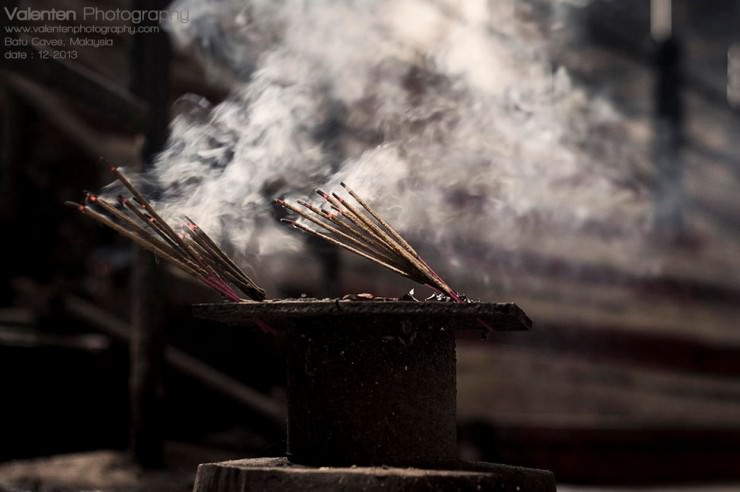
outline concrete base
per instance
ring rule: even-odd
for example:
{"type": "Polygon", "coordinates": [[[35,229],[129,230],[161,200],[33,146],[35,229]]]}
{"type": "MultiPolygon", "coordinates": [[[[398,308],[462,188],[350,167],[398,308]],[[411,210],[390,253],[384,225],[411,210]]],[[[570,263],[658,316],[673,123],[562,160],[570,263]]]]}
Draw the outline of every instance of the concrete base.
{"type": "Polygon", "coordinates": [[[307,467],[290,463],[286,458],[257,458],[199,465],[193,492],[230,492],[263,491],[306,492],[317,491],[414,491],[471,491],[492,490],[504,492],[554,492],[556,488],[555,478],[551,472],[541,470],[485,463],[460,463],[457,469],[437,470],[414,468],[367,467],[307,467]]]}

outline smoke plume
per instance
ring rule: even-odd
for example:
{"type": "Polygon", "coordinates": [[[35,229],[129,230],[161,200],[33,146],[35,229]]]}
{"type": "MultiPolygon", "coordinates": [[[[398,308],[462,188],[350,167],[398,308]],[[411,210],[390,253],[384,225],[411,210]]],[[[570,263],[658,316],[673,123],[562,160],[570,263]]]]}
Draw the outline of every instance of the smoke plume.
{"type": "Polygon", "coordinates": [[[157,206],[170,216],[189,215],[207,231],[250,261],[300,252],[304,238],[276,222],[271,201],[275,196],[306,197],[317,187],[332,189],[345,180],[425,253],[433,256],[442,272],[453,272],[471,286],[487,283],[503,252],[514,252],[505,261],[518,261],[518,251],[567,256],[577,250],[580,259],[616,263],[633,268],[649,218],[649,193],[636,177],[645,164],[642,149],[627,145],[627,122],[609,103],[573,85],[566,71],[550,63],[547,26],[535,5],[515,0],[376,0],[285,0],[179,0],[172,8],[189,10],[191,22],[168,26],[179,46],[197,52],[213,76],[230,82],[233,95],[214,107],[186,100],[173,121],[170,142],[157,160],[151,180],[158,184],[157,206]]]}

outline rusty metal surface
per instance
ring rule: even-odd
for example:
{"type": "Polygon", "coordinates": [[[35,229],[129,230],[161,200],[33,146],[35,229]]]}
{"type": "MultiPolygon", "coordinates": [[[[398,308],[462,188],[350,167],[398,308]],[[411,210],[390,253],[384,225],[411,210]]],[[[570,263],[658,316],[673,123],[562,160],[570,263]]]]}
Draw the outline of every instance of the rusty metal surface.
{"type": "Polygon", "coordinates": [[[193,306],[193,313],[197,317],[218,321],[234,325],[252,325],[254,317],[266,321],[278,322],[276,328],[284,327],[279,322],[295,322],[303,318],[322,316],[333,317],[380,316],[390,316],[421,321],[425,319],[433,320],[436,325],[447,325],[455,329],[480,329],[488,325],[492,329],[499,331],[509,331],[526,330],[532,328],[532,323],[523,310],[513,303],[500,303],[482,302],[460,303],[431,301],[421,302],[390,300],[369,300],[365,301],[330,299],[296,299],[292,300],[245,301],[238,303],[217,303],[197,304],[193,306]]]}

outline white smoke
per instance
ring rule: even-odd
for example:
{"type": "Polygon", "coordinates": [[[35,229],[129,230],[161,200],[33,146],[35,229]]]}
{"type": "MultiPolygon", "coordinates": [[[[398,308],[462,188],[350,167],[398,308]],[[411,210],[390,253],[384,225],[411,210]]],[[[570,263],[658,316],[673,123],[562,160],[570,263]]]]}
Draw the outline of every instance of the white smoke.
{"type": "Polygon", "coordinates": [[[157,204],[167,215],[189,215],[206,230],[249,258],[298,251],[304,238],[274,221],[271,199],[282,195],[303,197],[317,187],[332,189],[345,180],[427,253],[435,256],[441,271],[455,270],[469,284],[484,280],[480,267],[490,251],[536,251],[558,255],[583,247],[582,258],[633,265],[649,216],[649,195],[636,178],[643,163],[643,150],[625,144],[625,121],[608,103],[573,86],[565,70],[550,66],[547,34],[526,2],[515,0],[294,0],[180,0],[171,8],[190,11],[191,21],[170,26],[174,39],[184,48],[198,51],[216,76],[229,78],[234,94],[209,111],[187,111],[174,118],[170,143],[157,161],[153,176],[164,191],[157,204]]]}

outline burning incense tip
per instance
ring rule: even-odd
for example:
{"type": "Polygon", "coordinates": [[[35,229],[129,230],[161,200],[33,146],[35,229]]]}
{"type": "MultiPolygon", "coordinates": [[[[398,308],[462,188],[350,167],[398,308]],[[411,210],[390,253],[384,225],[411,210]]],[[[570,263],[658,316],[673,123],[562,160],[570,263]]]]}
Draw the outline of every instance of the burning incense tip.
{"type": "Polygon", "coordinates": [[[110,163],[108,161],[104,156],[98,156],[98,160],[104,165],[108,166],[111,171],[114,172],[117,170],[117,166],[110,163]]]}

